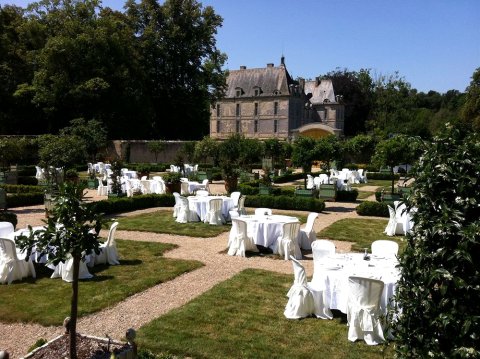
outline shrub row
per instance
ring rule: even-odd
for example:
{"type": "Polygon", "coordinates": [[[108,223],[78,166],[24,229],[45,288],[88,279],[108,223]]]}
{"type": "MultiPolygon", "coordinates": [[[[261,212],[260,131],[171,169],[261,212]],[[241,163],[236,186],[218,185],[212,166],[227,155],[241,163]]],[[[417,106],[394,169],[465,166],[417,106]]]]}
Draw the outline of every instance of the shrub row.
{"type": "Polygon", "coordinates": [[[22,185],[37,186],[38,184],[38,179],[34,177],[28,176],[19,176],[18,179],[18,185],[22,185]]]}
{"type": "Polygon", "coordinates": [[[363,216],[368,216],[389,217],[389,213],[387,204],[383,202],[364,201],[359,205],[356,207],[356,211],[358,215],[363,216]]]}
{"type": "Polygon", "coordinates": [[[262,195],[257,196],[246,196],[245,203],[245,207],[253,207],[257,208],[261,207],[277,209],[292,210],[306,211],[315,212],[320,212],[325,209],[325,205],[324,201],[318,199],[301,197],[282,196],[262,195]]]}
{"type": "Polygon", "coordinates": [[[44,192],[31,192],[29,193],[18,193],[7,196],[7,207],[10,208],[28,206],[43,204],[44,202],[44,192]]]}
{"type": "Polygon", "coordinates": [[[174,195],[167,194],[157,195],[153,194],[143,195],[131,197],[110,198],[106,200],[99,201],[90,203],[90,206],[93,206],[96,212],[107,214],[119,213],[154,207],[173,207],[175,203],[174,195]]]}
{"type": "Polygon", "coordinates": [[[3,222],[9,222],[13,224],[14,228],[15,228],[18,222],[17,220],[17,216],[15,213],[8,211],[0,211],[0,221],[3,222]]]}
{"type": "Polygon", "coordinates": [[[22,185],[0,184],[0,188],[4,188],[7,194],[8,193],[43,193],[45,188],[45,187],[41,186],[27,185],[22,185]]]}
{"type": "MultiPolygon", "coordinates": [[[[367,180],[391,180],[392,178],[391,174],[389,173],[371,172],[367,172],[367,180]]],[[[394,176],[395,180],[399,180],[400,176],[399,174],[394,174],[394,176]]]]}

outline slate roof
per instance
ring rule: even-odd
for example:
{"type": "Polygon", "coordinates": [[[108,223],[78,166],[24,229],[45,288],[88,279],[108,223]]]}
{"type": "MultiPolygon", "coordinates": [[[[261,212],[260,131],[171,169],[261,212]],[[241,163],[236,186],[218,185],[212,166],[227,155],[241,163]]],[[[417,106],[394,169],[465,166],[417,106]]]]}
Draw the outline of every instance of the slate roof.
{"type": "Polygon", "coordinates": [[[336,103],[332,80],[328,79],[323,79],[320,81],[306,81],[305,84],[304,91],[307,95],[311,92],[312,96],[310,100],[311,103],[316,104],[324,103],[326,98],[330,102],[336,103]]]}
{"type": "Polygon", "coordinates": [[[277,67],[271,65],[264,68],[258,68],[234,70],[230,70],[227,80],[227,84],[228,88],[225,95],[226,98],[232,98],[236,96],[236,89],[241,88],[243,92],[242,97],[253,97],[255,93],[254,92],[256,87],[260,87],[262,93],[258,96],[273,96],[275,91],[279,91],[278,95],[286,95],[290,94],[289,85],[291,84],[298,85],[298,82],[294,81],[289,74],[284,65],[281,65],[277,67]]]}

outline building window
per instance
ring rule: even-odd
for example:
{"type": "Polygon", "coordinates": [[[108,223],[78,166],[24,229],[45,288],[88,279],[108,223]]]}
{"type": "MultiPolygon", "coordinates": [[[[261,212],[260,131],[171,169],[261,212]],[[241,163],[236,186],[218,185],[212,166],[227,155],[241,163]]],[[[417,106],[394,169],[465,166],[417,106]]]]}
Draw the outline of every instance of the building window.
{"type": "Polygon", "coordinates": [[[274,102],[274,115],[278,115],[278,102],[274,102]]]}
{"type": "Polygon", "coordinates": [[[240,104],[237,103],[236,106],[236,115],[238,118],[241,114],[241,111],[240,104]]]}
{"type": "Polygon", "coordinates": [[[216,132],[219,133],[220,131],[220,121],[216,121],[216,132]]]}
{"type": "Polygon", "coordinates": [[[257,133],[258,131],[258,120],[254,120],[254,132],[257,133]]]}
{"type": "Polygon", "coordinates": [[[325,121],[328,121],[328,110],[326,107],[324,112],[325,114],[325,121]]]}
{"type": "Polygon", "coordinates": [[[274,131],[272,132],[277,133],[278,131],[278,120],[274,120],[274,131]]]}
{"type": "Polygon", "coordinates": [[[221,111],[220,104],[217,104],[216,109],[216,116],[219,117],[220,117],[221,111]]]}
{"type": "Polygon", "coordinates": [[[236,132],[239,133],[240,133],[240,122],[238,119],[236,122],[236,132]]]}
{"type": "Polygon", "coordinates": [[[235,90],[236,97],[241,97],[243,93],[243,92],[242,88],[238,87],[235,90]]]}
{"type": "Polygon", "coordinates": [[[258,116],[258,103],[254,103],[254,116],[258,116]]]}
{"type": "Polygon", "coordinates": [[[254,91],[254,96],[259,96],[260,95],[260,91],[257,87],[254,91]]]}

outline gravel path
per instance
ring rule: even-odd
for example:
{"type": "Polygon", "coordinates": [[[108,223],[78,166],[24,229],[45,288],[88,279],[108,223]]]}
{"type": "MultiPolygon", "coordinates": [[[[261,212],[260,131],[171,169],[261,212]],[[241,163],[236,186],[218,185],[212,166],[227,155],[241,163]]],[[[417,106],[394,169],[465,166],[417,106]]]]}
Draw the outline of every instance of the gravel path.
{"type": "MultiPolygon", "coordinates": [[[[228,232],[213,238],[196,238],[172,235],[126,231],[118,229],[115,236],[119,239],[173,243],[179,247],[166,253],[165,257],[200,260],[206,266],[180,276],[171,281],[157,285],[143,292],[135,294],[114,306],[79,319],[77,326],[79,332],[102,337],[106,334],[115,339],[123,339],[126,328],[138,328],[172,309],[180,307],[217,284],[248,268],[256,268],[291,274],[293,269],[288,261],[259,257],[246,258],[229,256],[221,252],[226,248],[228,232]]],[[[25,354],[30,346],[39,338],[51,339],[63,332],[62,327],[46,327],[36,324],[15,323],[11,324],[0,323],[0,350],[7,350],[13,358],[18,358],[25,354]]],[[[317,232],[340,219],[358,217],[354,209],[358,204],[327,202],[326,210],[319,215],[314,227],[317,232]]],[[[43,224],[44,213],[43,205],[14,209],[18,217],[17,228],[22,228],[29,224],[33,226],[43,224]]],[[[303,263],[310,277],[313,272],[313,263],[311,254],[306,254],[303,263]]],[[[349,252],[351,244],[347,242],[335,242],[338,252],[349,252]]],[[[216,194],[224,191],[223,186],[215,183],[210,190],[216,194]]],[[[159,208],[133,212],[123,215],[131,215],[158,210],[159,208]]],[[[91,200],[98,200],[94,191],[89,191],[87,197],[91,200]]],[[[293,213],[290,211],[274,211],[274,213],[293,213]]],[[[248,213],[253,213],[253,209],[247,209],[248,213]]],[[[106,237],[107,233],[103,231],[102,236],[106,237]]]]}

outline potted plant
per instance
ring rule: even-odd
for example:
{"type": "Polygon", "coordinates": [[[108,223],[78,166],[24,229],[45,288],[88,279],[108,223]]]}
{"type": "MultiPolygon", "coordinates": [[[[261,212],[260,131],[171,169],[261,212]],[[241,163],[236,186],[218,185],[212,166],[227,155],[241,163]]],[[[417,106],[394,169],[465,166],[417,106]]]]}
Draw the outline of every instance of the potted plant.
{"type": "Polygon", "coordinates": [[[122,187],[120,181],[122,164],[121,161],[114,161],[111,166],[112,173],[110,176],[111,180],[112,180],[110,193],[107,195],[110,197],[122,197],[126,195],[127,194],[122,191],[122,187]]]}
{"type": "Polygon", "coordinates": [[[164,180],[167,192],[168,193],[172,194],[176,192],[180,193],[181,187],[181,173],[170,172],[162,176],[163,180],[164,180]]]}

